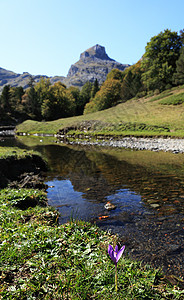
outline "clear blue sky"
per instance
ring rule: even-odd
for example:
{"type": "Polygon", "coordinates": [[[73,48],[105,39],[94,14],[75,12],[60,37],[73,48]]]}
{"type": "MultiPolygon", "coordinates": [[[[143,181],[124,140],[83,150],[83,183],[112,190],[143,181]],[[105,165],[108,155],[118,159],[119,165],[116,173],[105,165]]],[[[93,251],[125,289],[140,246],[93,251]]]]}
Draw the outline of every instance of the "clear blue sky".
{"type": "Polygon", "coordinates": [[[184,28],[184,0],[83,0],[0,0],[0,26],[1,30],[0,37],[1,42],[0,51],[0,67],[19,73],[28,72],[34,75],[38,74],[52,76],[57,75],[66,76],[70,66],[78,60],[81,52],[96,44],[104,46],[108,55],[112,58],[119,62],[132,64],[137,62],[145,52],[145,46],[152,36],[156,35],[167,28],[177,32],[184,28]]]}

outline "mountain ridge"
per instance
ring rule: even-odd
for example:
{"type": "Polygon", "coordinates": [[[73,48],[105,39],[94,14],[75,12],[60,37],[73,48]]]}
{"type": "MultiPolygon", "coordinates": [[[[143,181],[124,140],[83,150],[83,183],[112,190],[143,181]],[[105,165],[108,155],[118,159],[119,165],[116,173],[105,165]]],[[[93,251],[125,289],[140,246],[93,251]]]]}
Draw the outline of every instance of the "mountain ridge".
{"type": "Polygon", "coordinates": [[[32,75],[28,72],[24,72],[21,74],[16,73],[12,71],[0,68],[0,92],[5,85],[9,85],[13,87],[20,86],[27,88],[31,76],[35,82],[39,82],[40,78],[46,78],[50,79],[52,85],[53,84],[59,81],[63,83],[67,86],[75,86],[81,88],[87,81],[94,82],[96,78],[101,85],[105,80],[107,75],[112,69],[116,68],[122,71],[130,65],[128,64],[122,64],[109,57],[106,52],[104,47],[98,44],[97,44],[89,48],[80,54],[80,58],[76,63],[72,64],[70,68],[66,77],[62,76],[54,76],[50,77],[45,75],[32,75]]]}

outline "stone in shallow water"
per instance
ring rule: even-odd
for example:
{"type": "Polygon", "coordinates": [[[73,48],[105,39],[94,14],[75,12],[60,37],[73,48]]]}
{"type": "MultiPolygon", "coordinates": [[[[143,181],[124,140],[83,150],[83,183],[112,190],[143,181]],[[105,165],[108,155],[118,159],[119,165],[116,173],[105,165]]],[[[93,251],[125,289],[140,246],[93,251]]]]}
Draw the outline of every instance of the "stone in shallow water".
{"type": "Polygon", "coordinates": [[[105,205],[104,204],[105,209],[109,210],[113,210],[117,207],[115,205],[108,201],[105,205]]]}
{"type": "Polygon", "coordinates": [[[150,206],[154,208],[157,208],[161,205],[157,204],[150,204],[150,206]]]}

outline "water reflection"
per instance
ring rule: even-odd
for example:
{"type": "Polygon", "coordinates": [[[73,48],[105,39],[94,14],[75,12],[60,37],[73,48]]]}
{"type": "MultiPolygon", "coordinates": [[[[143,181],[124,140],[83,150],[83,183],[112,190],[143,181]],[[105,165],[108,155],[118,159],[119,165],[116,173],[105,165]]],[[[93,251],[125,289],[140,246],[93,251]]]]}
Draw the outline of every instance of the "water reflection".
{"type": "MultiPolygon", "coordinates": [[[[145,261],[151,263],[156,266],[163,266],[164,270],[183,277],[184,253],[184,190],[183,186],[184,182],[184,154],[158,153],[146,151],[137,151],[118,149],[81,147],[77,146],[73,147],[65,145],[60,145],[51,143],[43,145],[39,140],[30,147],[40,152],[47,159],[50,169],[46,176],[47,183],[50,187],[48,189],[48,196],[51,205],[57,207],[61,214],[60,222],[67,222],[71,217],[80,218],[94,222],[103,229],[107,230],[111,229],[113,233],[118,233],[126,244],[131,256],[145,261]],[[109,201],[115,205],[116,209],[108,211],[104,208],[104,204],[109,201]]],[[[31,146],[28,142],[26,147],[31,146]]]]}
{"type": "Polygon", "coordinates": [[[85,149],[81,148],[75,149],[63,146],[50,146],[44,149],[45,153],[50,161],[51,171],[49,177],[49,184],[56,186],[48,190],[48,196],[51,200],[52,205],[60,206],[59,209],[61,213],[61,222],[64,222],[71,217],[72,211],[76,217],[96,222],[101,228],[107,230],[111,229],[114,233],[118,233],[129,248],[133,257],[149,262],[158,267],[163,266],[165,271],[174,273],[182,276],[183,272],[184,254],[184,246],[183,242],[184,234],[184,216],[183,212],[184,196],[183,181],[184,183],[182,162],[183,156],[178,160],[175,155],[176,161],[170,164],[162,160],[155,168],[154,160],[158,157],[159,153],[152,153],[152,157],[148,164],[142,163],[130,162],[129,155],[134,156],[135,152],[131,152],[128,150],[121,150],[121,159],[115,155],[111,155],[111,151],[105,153],[100,149],[85,149]],[[117,208],[109,212],[105,210],[104,205],[107,201],[111,201],[117,208]],[[57,194],[57,201],[55,204],[53,194],[57,194]],[[66,188],[66,183],[69,179],[70,185],[66,188]],[[106,216],[109,218],[100,219],[99,216],[106,216]],[[65,203],[71,207],[64,206],[65,203]]]}

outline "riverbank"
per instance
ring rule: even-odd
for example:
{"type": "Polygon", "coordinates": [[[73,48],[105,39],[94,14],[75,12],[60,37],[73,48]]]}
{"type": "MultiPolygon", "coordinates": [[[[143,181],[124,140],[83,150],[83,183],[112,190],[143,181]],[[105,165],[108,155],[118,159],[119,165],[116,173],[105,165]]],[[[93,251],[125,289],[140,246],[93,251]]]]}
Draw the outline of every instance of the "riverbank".
{"type": "Polygon", "coordinates": [[[5,147],[0,147],[0,188],[4,188],[13,181],[19,181],[24,186],[29,184],[31,187],[31,181],[33,188],[41,184],[39,177],[41,172],[47,170],[46,162],[42,159],[40,155],[32,151],[28,151],[17,148],[5,147]]]}
{"type": "MultiPolygon", "coordinates": [[[[178,138],[179,139],[169,138],[159,138],[128,137],[124,137],[119,140],[117,140],[112,137],[108,139],[103,139],[103,137],[99,139],[94,140],[94,138],[84,138],[80,138],[81,136],[78,138],[69,137],[64,141],[70,144],[90,145],[114,147],[125,148],[140,150],[162,151],[166,152],[169,151],[175,153],[184,153],[184,139],[178,138]]],[[[59,140],[62,141],[62,139],[59,140]]]]}
{"type": "MultiPolygon", "coordinates": [[[[148,120],[143,119],[145,123],[136,121],[119,121],[121,114],[119,115],[118,107],[125,105],[125,103],[114,108],[95,114],[88,115],[52,121],[50,122],[37,122],[28,120],[16,127],[16,135],[22,135],[45,136],[52,135],[62,142],[73,144],[91,145],[95,145],[127,148],[141,150],[164,151],[170,151],[174,153],[184,153],[184,127],[180,124],[178,128],[174,127],[178,124],[174,120],[170,125],[169,123],[165,124],[160,120],[156,119],[152,125],[148,120]],[[108,115],[116,112],[117,121],[113,116],[109,122],[108,115]],[[98,119],[94,120],[89,118],[96,118],[100,116],[105,118],[103,121],[98,119]]],[[[180,115],[181,117],[183,113],[183,106],[179,108],[181,109],[180,115]]],[[[145,106],[153,102],[145,102],[145,106]]],[[[131,103],[129,105],[132,111],[131,103]]]]}

